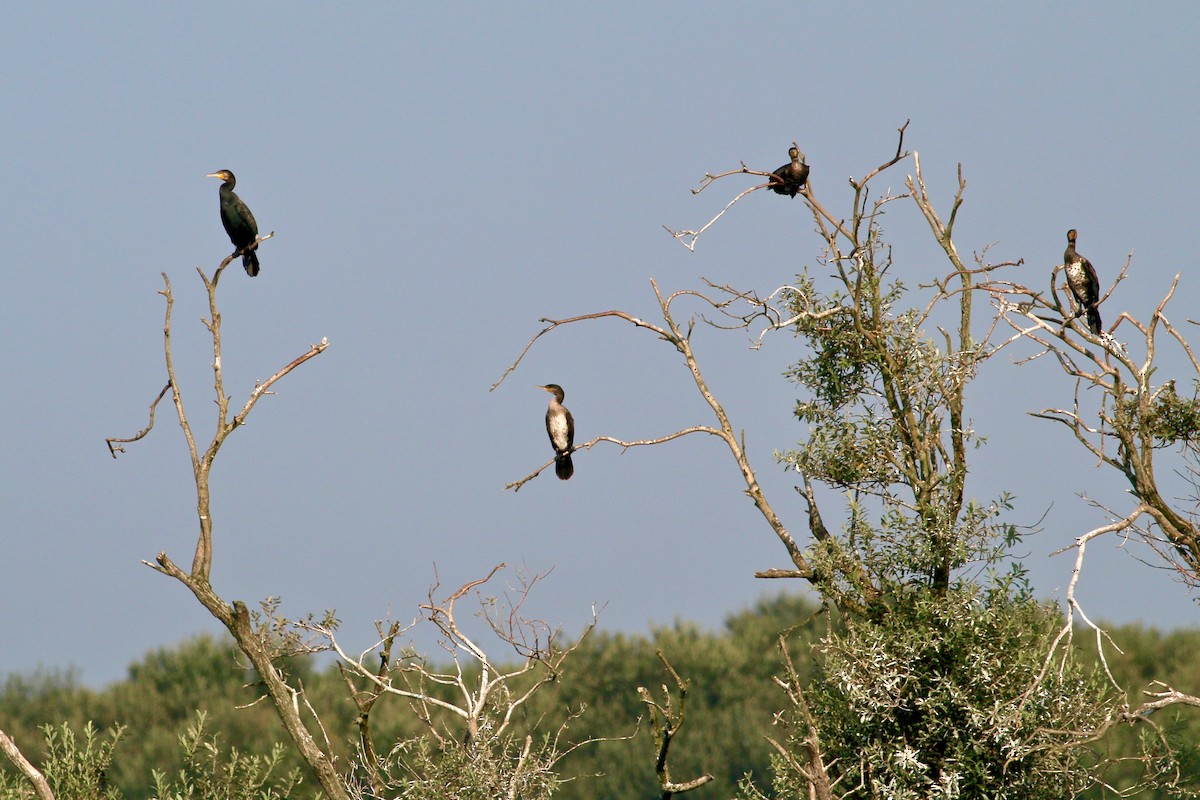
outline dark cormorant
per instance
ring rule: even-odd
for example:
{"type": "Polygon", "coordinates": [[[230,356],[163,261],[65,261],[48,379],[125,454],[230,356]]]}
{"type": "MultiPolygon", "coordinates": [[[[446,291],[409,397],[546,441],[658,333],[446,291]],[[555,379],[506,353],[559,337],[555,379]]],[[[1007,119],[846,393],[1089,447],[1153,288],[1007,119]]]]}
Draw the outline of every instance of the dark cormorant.
{"type": "MultiPolygon", "coordinates": [[[[242,250],[255,242],[258,232],[257,224],[253,215],[245,204],[233,190],[236,184],[236,178],[232,172],[226,169],[207,175],[224,181],[219,190],[220,200],[220,214],[223,225],[237,252],[242,250]]],[[[244,267],[248,275],[252,277],[259,275],[259,262],[255,250],[246,250],[242,257],[244,267]]]]}
{"type": "Polygon", "coordinates": [[[791,159],[790,163],[782,166],[773,172],[771,180],[768,187],[777,193],[789,195],[794,198],[799,191],[805,186],[809,175],[809,166],[803,162],[804,156],[794,144],[788,152],[791,159]]]}
{"type": "Polygon", "coordinates": [[[1068,245],[1064,254],[1065,273],[1068,285],[1077,303],[1086,316],[1089,330],[1096,335],[1101,335],[1102,324],[1098,309],[1100,294],[1098,277],[1092,263],[1076,251],[1077,230],[1072,229],[1067,232],[1068,245]]]}
{"type": "Polygon", "coordinates": [[[557,477],[563,481],[573,476],[573,466],[571,455],[573,449],[574,421],[570,412],[562,403],[565,397],[564,390],[555,383],[537,387],[553,394],[549,404],[545,419],[547,432],[555,452],[555,469],[557,477]]]}

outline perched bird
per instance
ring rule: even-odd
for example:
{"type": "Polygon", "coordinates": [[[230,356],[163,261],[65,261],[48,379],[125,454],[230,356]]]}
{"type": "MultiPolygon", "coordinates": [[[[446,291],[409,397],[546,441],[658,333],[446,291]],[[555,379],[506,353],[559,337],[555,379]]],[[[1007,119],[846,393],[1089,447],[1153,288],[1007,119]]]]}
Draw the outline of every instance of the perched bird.
{"type": "Polygon", "coordinates": [[[776,193],[789,195],[794,198],[799,191],[806,185],[810,170],[808,165],[803,161],[804,157],[794,143],[788,152],[791,159],[790,163],[782,166],[773,172],[771,180],[768,186],[776,193]]]}
{"type": "Polygon", "coordinates": [[[555,452],[555,469],[557,477],[563,481],[573,476],[573,466],[571,455],[573,449],[574,421],[570,412],[562,403],[565,397],[564,390],[555,383],[536,387],[552,393],[545,419],[547,432],[555,452]]]}
{"type": "MultiPolygon", "coordinates": [[[[220,214],[223,225],[237,252],[242,250],[255,242],[258,232],[257,224],[253,215],[245,204],[233,190],[236,184],[236,178],[232,172],[226,169],[206,175],[223,180],[219,190],[220,200],[220,214]]],[[[259,275],[259,262],[255,250],[246,250],[242,256],[243,265],[248,275],[252,277],[259,275]]]]}
{"type": "Polygon", "coordinates": [[[1064,254],[1065,273],[1068,286],[1081,310],[1085,312],[1089,330],[1096,335],[1100,335],[1102,331],[1102,324],[1098,309],[1100,294],[1098,277],[1092,263],[1076,251],[1077,230],[1072,229],[1067,232],[1068,245],[1064,254]]]}

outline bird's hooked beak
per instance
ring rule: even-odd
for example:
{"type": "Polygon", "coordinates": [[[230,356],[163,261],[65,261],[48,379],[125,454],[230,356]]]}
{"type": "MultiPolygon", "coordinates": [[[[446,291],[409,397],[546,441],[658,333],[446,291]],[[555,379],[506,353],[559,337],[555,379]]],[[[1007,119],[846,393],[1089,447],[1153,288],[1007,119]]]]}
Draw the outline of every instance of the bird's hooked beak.
{"type": "Polygon", "coordinates": [[[206,174],[206,177],[210,177],[215,178],[222,179],[226,178],[224,174],[219,172],[212,173],[206,174]]]}

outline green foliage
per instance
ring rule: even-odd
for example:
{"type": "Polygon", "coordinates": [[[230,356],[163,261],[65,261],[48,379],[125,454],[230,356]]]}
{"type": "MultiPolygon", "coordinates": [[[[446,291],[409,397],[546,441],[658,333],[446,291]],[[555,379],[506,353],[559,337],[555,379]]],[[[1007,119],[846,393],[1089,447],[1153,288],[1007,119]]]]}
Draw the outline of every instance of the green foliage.
{"type": "MultiPolygon", "coordinates": [[[[540,699],[530,714],[541,714],[553,707],[586,708],[586,713],[571,722],[569,733],[572,742],[607,737],[577,749],[561,762],[561,776],[565,779],[556,796],[568,800],[621,800],[632,797],[651,797],[660,792],[654,770],[655,749],[636,688],[643,685],[657,695],[665,677],[655,651],[661,649],[689,686],[687,723],[671,747],[671,769],[676,778],[687,779],[708,771],[716,779],[690,797],[729,797],[746,772],[768,780],[771,750],[766,740],[779,701],[771,679],[779,667],[778,636],[792,628],[800,639],[818,635],[825,623],[812,601],[803,596],[780,595],[759,601],[753,608],[728,617],[723,631],[707,631],[685,622],[655,628],[648,637],[595,632],[573,656],[555,692],[540,699]]],[[[800,645],[792,651],[800,669],[807,670],[810,661],[807,647],[800,645]]]]}
{"type": "Polygon", "coordinates": [[[157,770],[153,771],[154,797],[163,800],[281,800],[291,797],[301,781],[298,770],[294,769],[284,775],[284,745],[276,741],[267,756],[245,754],[232,746],[226,756],[219,747],[217,736],[205,734],[205,713],[199,712],[196,720],[178,740],[183,753],[183,765],[169,781],[166,774],[157,770]]]}
{"type": "MultiPolygon", "coordinates": [[[[1033,601],[1020,564],[1004,569],[1021,530],[1004,519],[1013,506],[1008,495],[988,504],[967,497],[968,449],[981,443],[965,413],[966,388],[993,350],[971,334],[975,274],[960,262],[947,229],[936,216],[919,178],[907,185],[952,265],[956,281],[935,281],[921,309],[902,310],[907,294],[901,283],[882,281],[893,262],[876,223],[886,196],[869,213],[859,185],[853,220],[825,231],[833,289],[821,291],[807,275],[801,275],[788,308],[804,353],[788,373],[801,391],[795,414],[806,429],[802,442],[780,459],[802,476],[811,509],[817,505],[816,482],[845,496],[845,517],[839,532],[814,522],[809,557],[821,595],[839,614],[827,635],[814,645],[818,669],[807,684],[797,673],[788,676],[787,738],[778,742],[773,761],[775,795],[908,800],[933,797],[1057,798],[1074,796],[1096,783],[1098,763],[1090,747],[1119,718],[1125,699],[1055,636],[1066,625],[1060,611],[1033,601]]],[[[1153,774],[1179,762],[1171,744],[1159,735],[1139,758],[1153,774]]],[[[1187,408],[1161,405],[1160,424],[1171,418],[1186,426],[1187,408]]],[[[746,782],[742,797],[765,798],[764,791],[746,782]]]]}
{"type": "MultiPolygon", "coordinates": [[[[890,423],[881,379],[883,360],[889,337],[907,333],[897,326],[890,334],[883,331],[883,323],[878,315],[885,315],[902,290],[897,283],[881,299],[875,314],[860,315],[853,296],[840,292],[821,296],[807,274],[798,277],[791,310],[796,314],[809,303],[826,310],[830,314],[817,320],[804,319],[797,324],[797,333],[805,338],[813,356],[795,363],[786,374],[812,397],[797,402],[795,416],[809,427],[809,440],[798,449],[785,454],[783,460],[803,474],[836,486],[872,485],[887,486],[901,479],[892,456],[897,452],[899,431],[890,423]],[[873,339],[862,334],[864,324],[880,332],[882,337],[873,339]]],[[[873,280],[865,288],[879,288],[873,280]]]]}
{"type": "MultiPolygon", "coordinates": [[[[1162,392],[1151,405],[1143,424],[1156,442],[1157,446],[1164,447],[1176,444],[1193,445],[1200,434],[1200,399],[1182,397],[1175,393],[1173,381],[1168,389],[1162,392]]],[[[1126,401],[1131,412],[1136,409],[1136,397],[1126,401]]]]}
{"type": "MultiPolygon", "coordinates": [[[[42,729],[44,736],[44,756],[39,767],[57,798],[77,798],[81,800],[121,800],[122,796],[118,789],[108,784],[108,771],[113,759],[113,752],[124,731],[119,727],[101,735],[94,725],[88,721],[78,736],[67,722],[57,726],[45,725],[42,729]]],[[[25,800],[36,796],[31,785],[20,775],[14,772],[0,774],[0,800],[25,800]]]]}
{"type": "MultiPolygon", "coordinates": [[[[1151,787],[1137,796],[1148,798],[1200,797],[1200,715],[1193,710],[1163,709],[1133,725],[1121,725],[1096,745],[1097,776],[1115,791],[1132,792],[1139,787],[1151,787]]],[[[1140,702],[1143,693],[1160,690],[1164,683],[1195,693],[1197,670],[1195,665],[1200,664],[1200,629],[1180,630],[1167,633],[1135,624],[1108,629],[1111,640],[1105,643],[1104,660],[1119,685],[1129,687],[1131,702],[1140,702]]],[[[1095,636],[1081,637],[1081,648],[1092,663],[1099,663],[1095,636]]],[[[1097,788],[1082,795],[1090,800],[1109,796],[1097,788]]]]}
{"type": "Polygon", "coordinates": [[[845,787],[862,786],[852,797],[926,798],[930,796],[1045,799],[1066,797],[1090,783],[1086,749],[1074,745],[1106,718],[1114,703],[1098,681],[1069,656],[1043,672],[1051,638],[1063,621],[1057,609],[1025,600],[1011,602],[994,594],[989,600],[965,590],[939,598],[927,594],[898,605],[879,621],[848,620],[844,630],[830,635],[818,647],[821,668],[808,691],[817,730],[826,746],[825,755],[845,787]]]}
{"type": "MultiPolygon", "coordinates": [[[[20,743],[25,756],[36,763],[44,760],[46,753],[42,727],[49,723],[65,723],[76,729],[83,728],[86,723],[93,722],[103,728],[111,724],[106,712],[108,703],[102,694],[80,685],[77,670],[40,670],[30,674],[9,674],[0,685],[0,719],[3,730],[20,743]]],[[[6,760],[0,759],[0,765],[6,765],[6,760]]]]}
{"type": "MultiPolygon", "coordinates": [[[[267,757],[240,753],[235,746],[225,756],[218,745],[218,737],[204,733],[205,716],[201,711],[196,721],[179,740],[184,762],[173,779],[152,768],[155,800],[281,800],[292,797],[301,780],[296,770],[281,776],[284,746],[277,742],[267,757]]],[[[108,778],[116,747],[123,737],[124,728],[117,727],[101,735],[89,721],[78,735],[69,724],[44,727],[45,755],[41,769],[56,797],[62,800],[123,800],[126,796],[119,788],[110,784],[108,778]]],[[[4,773],[0,778],[0,800],[25,800],[35,796],[31,786],[17,773],[4,773]]]]}
{"type": "MultiPolygon", "coordinates": [[[[113,780],[131,798],[145,798],[151,769],[164,771],[177,762],[181,737],[190,729],[198,711],[205,714],[206,728],[217,731],[244,754],[268,758],[282,737],[276,714],[267,702],[254,703],[262,694],[253,670],[247,668],[231,642],[204,634],[175,647],[157,648],[130,667],[128,680],[113,687],[106,697],[103,719],[107,725],[119,721],[129,726],[127,749],[137,751],[138,758],[119,758],[112,771],[113,780]]],[[[336,698],[324,696],[309,698],[331,725],[340,725],[351,716],[340,694],[336,698]]],[[[289,659],[286,669],[306,680],[314,673],[309,663],[289,659]]],[[[285,756],[287,769],[299,767],[301,762],[290,747],[285,756]]],[[[349,754],[348,746],[341,751],[349,754]]]]}
{"type": "MultiPolygon", "coordinates": [[[[679,777],[711,772],[717,780],[690,795],[698,800],[733,797],[738,782],[749,772],[758,791],[783,796],[785,773],[778,773],[772,790],[771,749],[765,737],[786,735],[771,719],[787,701],[770,677],[781,672],[777,635],[797,625],[788,640],[797,669],[805,681],[826,664],[823,648],[813,661],[808,643],[857,645],[874,637],[837,627],[825,643],[828,623],[804,597],[779,595],[729,617],[723,630],[707,631],[685,623],[655,629],[649,636],[594,633],[567,663],[560,681],[529,707],[518,741],[544,716],[587,706],[586,713],[571,721],[563,742],[578,743],[595,736],[617,737],[633,733],[644,711],[637,699],[636,686],[658,687],[664,677],[653,651],[661,646],[691,686],[687,724],[672,749],[672,769],[679,777]]],[[[1147,727],[1121,726],[1101,742],[1091,743],[1091,758],[1105,781],[1121,790],[1144,784],[1152,769],[1178,770],[1182,786],[1200,787],[1196,747],[1200,742],[1200,713],[1162,711],[1150,718],[1163,727],[1176,760],[1143,761],[1143,745],[1155,756],[1165,755],[1162,746],[1147,727]]],[[[564,800],[619,800],[656,795],[650,739],[644,723],[633,740],[612,739],[583,746],[560,760],[554,797],[564,800]]],[[[1118,684],[1138,690],[1156,679],[1184,688],[1194,687],[1200,655],[1200,629],[1161,633],[1135,624],[1110,630],[1123,652],[1108,648],[1108,663],[1118,684]]],[[[149,725],[148,716],[133,712],[160,704],[150,689],[124,717],[129,723],[106,774],[126,800],[151,799],[153,772],[176,776],[181,772],[180,737],[196,724],[195,714],[169,730],[149,725]],[[146,741],[168,738],[171,749],[146,748],[146,741]],[[118,784],[117,774],[131,776],[118,784]]],[[[68,672],[11,678],[0,685],[0,717],[8,723],[26,719],[21,709],[32,708],[41,719],[63,719],[75,714],[81,697],[94,707],[111,707],[114,697],[131,698],[128,680],[101,691],[80,688],[68,672]]],[[[224,681],[195,687],[194,706],[208,708],[204,729],[220,732],[220,747],[265,759],[286,740],[264,703],[238,710],[230,706],[224,681]]],[[[304,680],[308,696],[321,712],[333,741],[344,746],[344,763],[350,763],[353,723],[345,709],[344,686],[335,670],[314,671],[304,680]]],[[[379,741],[411,741],[422,732],[404,703],[380,704],[371,717],[379,741]]],[[[987,625],[1016,625],[1041,614],[1016,602],[1006,623],[1002,590],[982,594],[973,601],[994,618],[987,625]]],[[[8,769],[0,771],[0,800],[27,800],[33,793],[22,777],[8,769]]],[[[1087,677],[1095,667],[1094,637],[1081,636],[1071,666],[1087,677]]],[[[983,621],[963,630],[978,632],[979,643],[960,635],[958,646],[999,651],[1000,643],[988,644],[994,633],[983,621]]],[[[1023,670],[1045,640],[1008,638],[1023,670]]],[[[39,767],[46,765],[36,726],[35,737],[17,737],[24,750],[39,767]]],[[[176,657],[201,656],[215,643],[190,641],[174,647],[176,657]]],[[[271,774],[281,777],[299,765],[289,751],[271,774]]],[[[238,689],[244,677],[228,649],[226,664],[238,689]]],[[[785,712],[788,734],[796,732],[793,708],[785,712]]],[[[951,679],[966,682],[966,691],[983,691],[958,672],[951,679]]],[[[1079,796],[1086,798],[1112,797],[1095,787],[1079,796]]],[[[1169,798],[1165,791],[1139,794],[1144,798],[1169,798]]],[[[176,695],[170,685],[159,683],[167,698],[176,695]]],[[[908,649],[899,656],[921,663],[908,649]]],[[[436,757],[438,746],[428,741],[424,745],[436,757]]],[[[196,674],[194,664],[182,673],[196,674]]]]}
{"type": "Polygon", "coordinates": [[[79,798],[83,800],[119,800],[120,794],[117,789],[108,785],[107,773],[113,758],[113,750],[122,737],[123,730],[118,727],[101,736],[90,722],[84,726],[82,734],[77,737],[71,727],[64,723],[57,727],[46,725],[44,729],[47,757],[41,769],[56,796],[60,798],[79,798]]]}

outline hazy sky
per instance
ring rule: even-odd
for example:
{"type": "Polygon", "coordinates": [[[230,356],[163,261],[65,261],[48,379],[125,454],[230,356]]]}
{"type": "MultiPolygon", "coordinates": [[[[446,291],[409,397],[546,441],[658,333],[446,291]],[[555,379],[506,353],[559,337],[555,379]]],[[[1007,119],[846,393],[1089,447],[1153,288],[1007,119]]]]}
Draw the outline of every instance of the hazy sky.
{"type": "MultiPolygon", "coordinates": [[[[860,176],[892,154],[904,119],[937,204],[947,211],[960,161],[969,185],[956,234],[959,251],[1025,261],[1025,281],[1044,286],[1071,226],[1104,281],[1133,253],[1131,275],[1106,305],[1106,322],[1121,308],[1146,319],[1176,272],[1184,272],[1173,315],[1196,316],[1191,234],[1196,224],[1198,18],[1195,4],[603,4],[352,4],[328,11],[308,3],[14,4],[0,29],[5,287],[1,295],[0,608],[0,672],[75,664],[93,685],[116,679],[143,652],[217,626],[182,586],[140,564],[161,550],[189,565],[197,527],[191,473],[179,428],[165,403],[154,434],[114,462],[103,439],[142,428],[148,404],[163,384],[161,271],[175,285],[175,353],[194,426],[207,439],[213,412],[200,266],[210,272],[231,249],[217,216],[217,169],[230,168],[265,233],[258,279],[231,268],[221,284],[227,388],[238,408],[257,381],[328,336],[329,351],[288,377],[223,448],[214,471],[215,589],[228,600],[281,596],[290,615],[336,607],[349,645],[365,646],[376,616],[411,617],[435,576],[456,586],[503,562],[550,574],[532,600],[531,610],[576,631],[600,603],[602,628],[638,632],[682,617],[710,626],[781,586],[754,580],[754,571],[790,562],[743,492],[735,466],[719,440],[699,437],[623,454],[610,445],[577,454],[571,482],[547,472],[516,494],[502,488],[547,460],[542,383],[563,384],[582,442],[599,434],[634,440],[713,421],[676,354],[651,336],[611,321],[572,327],[543,340],[496,392],[487,391],[539,327],[538,320],[617,308],[652,317],[651,277],[666,291],[701,287],[700,276],[768,293],[817,261],[821,247],[803,203],[760,191],[740,203],[688,253],[661,228],[698,227],[750,180],[734,178],[697,197],[690,192],[706,171],[781,165],[793,139],[807,152],[814,188],[828,207],[848,214],[847,176],[860,176]]],[[[1025,412],[1071,403],[1073,389],[1051,365],[1015,366],[1016,353],[995,359],[969,393],[971,419],[990,444],[972,456],[971,495],[1016,494],[1012,522],[1042,525],[1025,550],[1038,592],[1061,600],[1072,556],[1047,556],[1106,519],[1082,494],[1123,512],[1131,506],[1123,487],[1056,427],[1025,412]]],[[[788,334],[752,353],[743,336],[698,329],[693,342],[709,381],[745,438],[760,480],[793,532],[807,542],[795,477],[771,461],[803,435],[791,412],[797,394],[781,375],[798,350],[788,334]]],[[[1168,574],[1139,565],[1140,549],[1114,538],[1094,544],[1079,592],[1093,617],[1194,625],[1196,605],[1168,574]]],[[[914,205],[892,205],[885,231],[896,247],[893,274],[913,286],[947,271],[914,205]]],[[[912,162],[893,170],[886,184],[899,190],[912,162]]]]}

